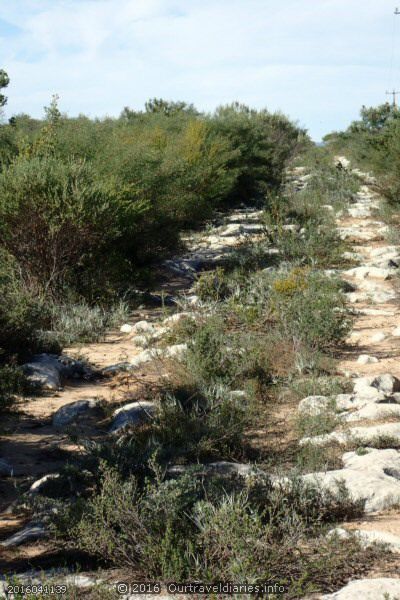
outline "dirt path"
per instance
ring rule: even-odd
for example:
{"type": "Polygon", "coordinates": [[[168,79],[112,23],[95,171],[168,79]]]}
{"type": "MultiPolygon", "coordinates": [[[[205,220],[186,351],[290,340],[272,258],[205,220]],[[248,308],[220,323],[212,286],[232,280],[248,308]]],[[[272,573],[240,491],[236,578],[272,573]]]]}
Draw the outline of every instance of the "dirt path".
{"type": "MultiPolygon", "coordinates": [[[[342,354],[339,366],[341,372],[355,381],[362,377],[372,378],[379,375],[390,374],[400,379],[400,321],[399,282],[396,269],[400,262],[400,250],[387,242],[388,229],[384,223],[379,220],[378,210],[381,200],[369,185],[363,185],[357,197],[356,202],[337,222],[342,238],[351,241],[353,256],[359,261],[359,267],[345,271],[341,276],[354,287],[348,294],[349,304],[354,308],[354,324],[346,349],[342,354]]],[[[348,530],[357,531],[358,535],[373,536],[368,539],[388,540],[394,544],[392,548],[400,541],[400,510],[394,502],[391,508],[373,511],[360,520],[343,526],[348,530]]],[[[398,414],[392,417],[362,418],[351,420],[351,426],[365,426],[372,429],[376,424],[400,422],[398,414]]],[[[371,573],[371,577],[399,578],[400,557],[392,562],[388,570],[371,573]]],[[[365,495],[376,492],[370,489],[365,489],[365,495]]],[[[365,590],[369,589],[366,581],[365,590]]],[[[372,180],[367,176],[367,182],[372,180]]]]}
{"type": "MultiPolygon", "coordinates": [[[[139,398],[144,384],[150,384],[158,380],[162,371],[161,363],[142,365],[127,377],[123,372],[111,377],[101,377],[89,382],[80,381],[67,383],[59,392],[49,395],[26,398],[20,402],[15,413],[5,419],[0,428],[0,457],[12,466],[13,478],[0,478],[0,543],[27,523],[27,518],[12,515],[12,504],[19,496],[21,491],[26,491],[33,482],[46,475],[58,472],[66,462],[73,462],[81,448],[71,442],[68,428],[61,430],[53,426],[52,418],[60,408],[78,401],[95,399],[102,402],[105,415],[101,419],[95,416],[80,420],[74,431],[92,439],[100,438],[108,433],[110,412],[119,405],[139,398]]],[[[204,231],[186,237],[187,252],[166,264],[157,273],[158,289],[154,292],[161,295],[193,298],[190,291],[196,271],[213,268],[224,261],[231,251],[240,245],[256,240],[262,227],[259,223],[261,212],[249,209],[238,209],[216,221],[204,231]]],[[[166,309],[158,306],[148,308],[142,306],[130,316],[129,324],[133,331],[127,333],[116,331],[110,332],[104,341],[65,349],[64,354],[72,357],[83,358],[98,371],[113,365],[132,361],[144,351],[136,342],[135,324],[140,322],[159,323],[169,315],[180,310],[180,306],[166,309]]],[[[46,552],[46,545],[38,542],[10,549],[0,548],[0,573],[11,566],[26,564],[46,552]]]]}

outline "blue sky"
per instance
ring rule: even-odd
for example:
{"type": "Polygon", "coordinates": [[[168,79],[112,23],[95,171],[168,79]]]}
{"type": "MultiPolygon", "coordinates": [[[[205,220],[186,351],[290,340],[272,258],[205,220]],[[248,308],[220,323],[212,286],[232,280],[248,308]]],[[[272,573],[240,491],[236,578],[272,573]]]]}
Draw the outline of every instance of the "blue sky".
{"type": "Polygon", "coordinates": [[[93,116],[118,115],[123,107],[142,108],[147,98],[156,97],[192,102],[201,110],[212,110],[219,104],[237,100],[258,108],[283,111],[308,129],[316,141],[329,131],[345,128],[357,115],[361,106],[382,103],[387,89],[400,86],[400,18],[393,15],[397,0],[229,0],[0,0],[0,66],[8,71],[11,79],[5,116],[21,112],[40,117],[54,92],[60,95],[60,108],[71,115],[83,113],[93,116]]]}

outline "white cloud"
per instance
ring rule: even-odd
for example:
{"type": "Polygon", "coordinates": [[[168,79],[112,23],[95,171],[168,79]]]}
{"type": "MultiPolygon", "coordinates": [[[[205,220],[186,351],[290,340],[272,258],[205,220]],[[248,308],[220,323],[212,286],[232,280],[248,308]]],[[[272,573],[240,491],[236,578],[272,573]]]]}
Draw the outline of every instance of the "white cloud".
{"type": "Polygon", "coordinates": [[[53,92],[60,93],[62,109],[74,114],[81,112],[93,115],[118,114],[123,106],[141,107],[148,97],[161,96],[193,102],[200,108],[209,110],[221,103],[235,100],[282,110],[303,123],[317,137],[335,127],[345,127],[350,119],[355,117],[360,104],[380,102],[388,85],[392,19],[391,7],[369,0],[251,0],[23,0],[16,3],[0,3],[0,17],[18,28],[20,32],[0,39],[1,64],[9,71],[12,81],[9,93],[8,114],[21,111],[39,115],[53,92]]]}

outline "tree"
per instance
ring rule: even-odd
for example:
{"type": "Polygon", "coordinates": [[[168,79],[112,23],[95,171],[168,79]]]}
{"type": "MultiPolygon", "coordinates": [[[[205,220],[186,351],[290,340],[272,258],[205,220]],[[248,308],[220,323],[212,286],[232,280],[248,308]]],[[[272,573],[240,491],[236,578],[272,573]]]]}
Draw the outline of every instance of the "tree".
{"type": "Polygon", "coordinates": [[[2,69],[0,69],[0,108],[4,106],[7,102],[7,97],[1,93],[1,90],[5,88],[9,85],[9,77],[7,73],[2,69]]]}
{"type": "Polygon", "coordinates": [[[167,101],[163,99],[154,98],[149,100],[145,103],[145,108],[147,113],[161,113],[167,116],[172,116],[178,113],[182,112],[187,113],[194,116],[199,114],[195,107],[191,104],[187,104],[186,102],[180,101],[177,102],[167,101]]]}

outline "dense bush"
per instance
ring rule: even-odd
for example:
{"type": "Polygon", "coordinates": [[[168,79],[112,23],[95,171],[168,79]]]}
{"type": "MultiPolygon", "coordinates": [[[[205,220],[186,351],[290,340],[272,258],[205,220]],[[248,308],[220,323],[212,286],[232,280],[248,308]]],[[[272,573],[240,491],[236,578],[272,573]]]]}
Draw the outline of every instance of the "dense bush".
{"type": "MultiPolygon", "coordinates": [[[[117,302],[153,260],[179,249],[179,233],[185,228],[194,226],[213,214],[215,208],[233,200],[250,201],[279,186],[287,162],[305,138],[304,133],[285,117],[236,105],[219,109],[214,115],[203,115],[184,103],[169,103],[155,98],[147,104],[145,113],[125,109],[119,119],[92,120],[82,116],[71,120],[59,112],[56,96],[48,107],[43,122],[22,114],[11,118],[9,124],[0,125],[0,230],[1,272],[12,262],[15,283],[7,293],[8,299],[0,314],[5,340],[1,345],[19,350],[18,338],[37,340],[37,330],[48,332],[47,341],[56,339],[53,305],[63,307],[63,313],[71,315],[79,309],[68,309],[66,304],[89,305],[100,302],[101,310],[117,302]],[[10,339],[8,333],[11,328],[16,332],[10,339]]],[[[62,344],[78,337],[70,334],[73,318],[65,317],[64,336],[57,336],[62,344]]],[[[35,344],[28,341],[25,347],[32,348],[35,344]]]]}
{"type": "Polygon", "coordinates": [[[0,413],[13,405],[17,394],[23,394],[28,388],[27,382],[20,369],[14,366],[7,365],[0,367],[0,413]]]}
{"type": "Polygon", "coordinates": [[[377,176],[380,190],[386,197],[390,203],[397,205],[400,197],[400,162],[399,158],[400,142],[400,111],[389,104],[384,104],[376,107],[362,107],[360,120],[352,122],[347,131],[339,132],[334,132],[326,136],[325,140],[330,148],[338,152],[344,153],[365,170],[369,170],[377,176]]]}
{"type": "MultiPolygon", "coordinates": [[[[339,488],[337,493],[321,492],[294,479],[281,486],[272,486],[266,478],[257,478],[249,482],[235,478],[229,479],[216,477],[203,480],[189,472],[176,480],[157,479],[140,486],[135,478],[123,479],[113,470],[103,468],[99,491],[92,499],[66,513],[58,512],[55,518],[61,528],[69,524],[69,534],[75,546],[107,559],[118,566],[128,566],[139,570],[147,576],[181,580],[187,578],[208,582],[228,579],[236,582],[278,580],[287,585],[297,581],[291,597],[327,575],[332,572],[332,558],[326,561],[336,544],[335,539],[322,540],[323,523],[361,515],[362,503],[353,503],[344,489],[339,488]]],[[[341,560],[334,559],[342,571],[349,555],[360,550],[354,540],[347,545],[342,541],[341,560]]]]}

